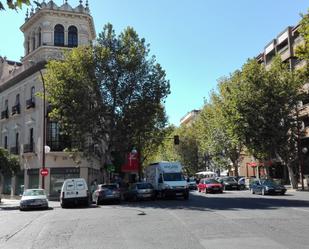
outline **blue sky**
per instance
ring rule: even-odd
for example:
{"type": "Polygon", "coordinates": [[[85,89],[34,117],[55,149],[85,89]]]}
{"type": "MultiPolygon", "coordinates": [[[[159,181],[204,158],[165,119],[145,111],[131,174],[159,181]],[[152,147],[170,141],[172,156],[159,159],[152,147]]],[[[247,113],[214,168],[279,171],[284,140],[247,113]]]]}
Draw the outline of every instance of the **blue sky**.
{"type": "MultiPolygon", "coordinates": [[[[300,19],[300,13],[305,13],[309,7],[309,0],[89,0],[90,9],[95,23],[97,33],[101,32],[104,24],[111,22],[118,34],[128,26],[133,27],[141,37],[145,38],[150,45],[151,53],[156,55],[158,61],[166,71],[171,87],[171,92],[166,101],[166,110],[170,123],[179,125],[179,120],[188,112],[202,107],[205,99],[207,99],[211,90],[216,88],[217,79],[228,74],[241,67],[248,58],[256,56],[263,51],[265,45],[269,42],[288,26],[292,26],[298,23],[300,19]]],[[[18,13],[7,11],[0,13],[0,55],[12,60],[19,60],[23,53],[23,36],[19,28],[23,24],[25,16],[25,8],[18,13]]],[[[79,0],[67,0],[74,7],[78,5],[79,0]]],[[[63,0],[53,0],[57,5],[63,4],[63,0]]]]}

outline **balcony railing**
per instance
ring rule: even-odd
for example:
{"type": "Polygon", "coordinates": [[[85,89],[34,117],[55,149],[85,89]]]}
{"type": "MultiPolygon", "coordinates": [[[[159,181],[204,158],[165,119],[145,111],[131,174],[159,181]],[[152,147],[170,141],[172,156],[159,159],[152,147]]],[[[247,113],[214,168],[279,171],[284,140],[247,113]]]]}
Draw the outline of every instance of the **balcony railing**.
{"type": "Polygon", "coordinates": [[[27,100],[26,101],[26,109],[34,108],[35,107],[35,103],[33,99],[29,99],[27,100]]]}
{"type": "Polygon", "coordinates": [[[12,115],[19,114],[20,114],[20,104],[18,104],[12,107],[12,115]]]}
{"type": "Polygon", "coordinates": [[[34,153],[35,152],[34,149],[34,143],[29,143],[31,144],[24,144],[23,153],[34,153]]]}
{"type": "Polygon", "coordinates": [[[19,153],[19,147],[11,147],[10,149],[10,153],[13,154],[18,155],[19,153]]]}
{"type": "Polygon", "coordinates": [[[8,114],[8,110],[4,110],[6,111],[2,111],[1,114],[1,119],[8,119],[9,115],[8,114]]]}

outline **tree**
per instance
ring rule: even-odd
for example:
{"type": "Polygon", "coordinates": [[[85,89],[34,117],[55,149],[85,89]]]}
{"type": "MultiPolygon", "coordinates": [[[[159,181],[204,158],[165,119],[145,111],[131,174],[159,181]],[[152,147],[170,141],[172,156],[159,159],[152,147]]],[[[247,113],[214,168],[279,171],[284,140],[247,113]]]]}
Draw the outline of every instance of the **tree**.
{"type": "Polygon", "coordinates": [[[165,99],[170,92],[169,81],[165,79],[166,73],[157,62],[154,56],[149,56],[149,45],[145,44],[145,40],[139,38],[133,28],[128,27],[117,37],[111,24],[107,24],[99,35],[96,44],[92,46],[76,48],[66,54],[64,61],[50,61],[47,66],[46,85],[49,100],[53,108],[51,117],[58,120],[63,132],[79,143],[74,143],[81,151],[87,151],[87,141],[99,145],[102,157],[104,154],[104,146],[110,153],[113,151],[123,153],[129,151],[134,147],[140,152],[148,146],[150,140],[156,144],[162,141],[164,134],[160,132],[165,126],[167,121],[163,104],[165,99]]]}
{"type": "Polygon", "coordinates": [[[231,81],[230,89],[232,101],[235,105],[237,113],[234,117],[238,127],[236,130],[239,137],[245,137],[245,146],[254,157],[262,161],[269,161],[275,158],[279,160],[288,167],[290,180],[294,188],[297,188],[297,181],[293,167],[293,160],[298,159],[297,143],[296,139],[299,134],[297,134],[299,124],[295,110],[301,95],[299,89],[303,83],[295,72],[291,72],[286,65],[281,62],[279,56],[273,60],[270,70],[266,70],[263,65],[258,64],[256,60],[249,60],[243,67],[236,81],[231,81]]]}
{"type": "Polygon", "coordinates": [[[306,61],[305,67],[301,69],[304,77],[308,82],[309,76],[309,8],[308,11],[306,14],[302,14],[302,19],[300,23],[299,34],[303,37],[304,41],[304,42],[299,44],[296,50],[296,54],[298,58],[306,61]]]}
{"type": "Polygon", "coordinates": [[[2,148],[0,148],[0,163],[1,161],[0,168],[0,173],[11,176],[18,172],[20,170],[20,166],[19,162],[18,157],[11,155],[6,149],[2,148]]]}
{"type": "MultiPolygon", "coordinates": [[[[8,7],[8,8],[18,10],[16,9],[21,9],[23,4],[28,5],[30,5],[30,0],[15,0],[17,1],[10,0],[5,1],[8,3],[6,3],[8,7]]],[[[0,4],[0,10],[5,10],[5,8],[1,1],[0,4]]],[[[38,4],[37,1],[36,3],[38,4]]]]}

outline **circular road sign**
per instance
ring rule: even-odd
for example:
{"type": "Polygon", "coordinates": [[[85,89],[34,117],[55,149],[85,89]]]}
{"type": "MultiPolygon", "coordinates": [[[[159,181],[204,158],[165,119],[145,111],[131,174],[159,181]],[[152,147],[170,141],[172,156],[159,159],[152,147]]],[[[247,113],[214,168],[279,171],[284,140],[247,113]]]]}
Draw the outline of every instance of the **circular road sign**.
{"type": "Polygon", "coordinates": [[[47,176],[49,173],[48,169],[47,168],[43,168],[40,170],[40,174],[43,176],[47,176]]]}

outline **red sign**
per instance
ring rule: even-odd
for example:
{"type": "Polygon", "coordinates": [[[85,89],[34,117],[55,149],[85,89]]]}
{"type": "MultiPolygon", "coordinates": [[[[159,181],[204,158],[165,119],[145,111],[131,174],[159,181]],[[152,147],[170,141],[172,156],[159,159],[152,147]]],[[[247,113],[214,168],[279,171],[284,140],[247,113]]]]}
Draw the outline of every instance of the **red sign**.
{"type": "Polygon", "coordinates": [[[138,172],[139,168],[139,154],[137,153],[129,153],[127,154],[126,163],[123,165],[122,166],[121,171],[124,172],[138,172]]]}
{"type": "Polygon", "coordinates": [[[43,176],[47,176],[49,173],[48,169],[47,168],[43,168],[40,170],[40,174],[43,176]]]}

